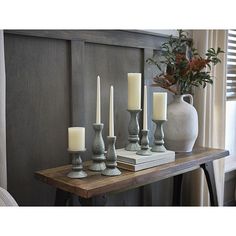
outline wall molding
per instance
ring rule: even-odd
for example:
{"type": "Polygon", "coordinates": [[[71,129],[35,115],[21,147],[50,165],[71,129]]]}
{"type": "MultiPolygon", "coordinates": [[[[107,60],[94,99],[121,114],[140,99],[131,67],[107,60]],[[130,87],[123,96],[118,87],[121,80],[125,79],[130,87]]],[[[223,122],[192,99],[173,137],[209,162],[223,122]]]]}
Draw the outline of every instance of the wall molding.
{"type": "Polygon", "coordinates": [[[57,39],[70,40],[78,40],[93,43],[111,45],[127,47],[144,48],[159,49],[161,44],[165,41],[168,36],[166,35],[154,35],[147,32],[134,31],[128,30],[127,31],[123,30],[6,30],[3,32],[10,34],[14,34],[28,36],[40,37],[57,39]]]}

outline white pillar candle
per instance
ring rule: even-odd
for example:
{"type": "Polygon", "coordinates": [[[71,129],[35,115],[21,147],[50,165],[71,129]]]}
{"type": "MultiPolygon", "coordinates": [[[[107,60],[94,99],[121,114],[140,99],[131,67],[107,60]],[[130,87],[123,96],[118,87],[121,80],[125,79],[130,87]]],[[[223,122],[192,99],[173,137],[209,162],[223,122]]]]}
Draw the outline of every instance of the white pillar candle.
{"type": "Polygon", "coordinates": [[[96,106],[96,123],[99,124],[101,123],[101,101],[100,97],[101,99],[100,90],[100,78],[101,77],[97,76],[97,99],[96,103],[97,101],[96,106]]]}
{"type": "Polygon", "coordinates": [[[128,73],[128,109],[131,110],[137,110],[141,108],[141,73],[128,73]]]}
{"type": "Polygon", "coordinates": [[[147,87],[145,84],[144,89],[144,99],[143,114],[143,130],[147,130],[148,129],[147,122],[147,87]]]}
{"type": "Polygon", "coordinates": [[[83,127],[72,127],[68,128],[68,149],[71,151],[81,151],[85,150],[85,128],[83,127]]]}
{"type": "Polygon", "coordinates": [[[165,92],[155,92],[157,93],[153,93],[153,120],[166,120],[167,118],[167,93],[165,92]]]}
{"type": "Polygon", "coordinates": [[[114,108],[113,93],[113,86],[111,86],[110,89],[110,100],[109,115],[109,136],[114,136],[114,108]]]}

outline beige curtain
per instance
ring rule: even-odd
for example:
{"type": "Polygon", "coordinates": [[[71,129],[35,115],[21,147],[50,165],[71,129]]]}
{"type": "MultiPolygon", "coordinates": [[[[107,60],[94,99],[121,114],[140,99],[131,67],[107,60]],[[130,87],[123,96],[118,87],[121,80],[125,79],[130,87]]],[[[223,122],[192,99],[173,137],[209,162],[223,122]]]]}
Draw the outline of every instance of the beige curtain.
{"type": "Polygon", "coordinates": [[[3,32],[4,31],[0,30],[0,187],[7,188],[7,183],[6,164],[6,129],[5,110],[5,71],[4,52],[3,32]]]}
{"type": "MultiPolygon", "coordinates": [[[[196,145],[217,148],[225,148],[225,120],[226,98],[226,53],[221,56],[222,63],[217,65],[211,73],[215,77],[213,85],[209,85],[204,89],[196,89],[194,97],[194,105],[198,111],[199,121],[199,133],[196,145]]],[[[197,170],[184,176],[183,195],[183,204],[185,205],[205,206],[209,205],[209,194],[205,178],[202,169],[197,170]]],[[[204,55],[207,49],[212,47],[216,49],[219,47],[226,52],[227,48],[227,31],[223,30],[193,30],[193,36],[195,47],[201,55],[204,55]]],[[[222,207],[223,203],[224,189],[224,160],[225,159],[214,161],[214,167],[217,191],[219,203],[222,207]]]]}

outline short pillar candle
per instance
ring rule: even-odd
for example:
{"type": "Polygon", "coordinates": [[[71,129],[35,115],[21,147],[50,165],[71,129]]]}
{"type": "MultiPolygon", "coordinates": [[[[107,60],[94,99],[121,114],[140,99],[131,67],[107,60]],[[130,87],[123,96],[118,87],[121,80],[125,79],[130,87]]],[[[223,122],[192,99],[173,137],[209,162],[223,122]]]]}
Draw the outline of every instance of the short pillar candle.
{"type": "Polygon", "coordinates": [[[83,127],[72,127],[68,128],[68,150],[73,151],[84,151],[85,149],[85,128],[83,127]]]}
{"type": "Polygon", "coordinates": [[[165,92],[157,92],[153,93],[153,120],[167,120],[167,93],[165,92]]]}

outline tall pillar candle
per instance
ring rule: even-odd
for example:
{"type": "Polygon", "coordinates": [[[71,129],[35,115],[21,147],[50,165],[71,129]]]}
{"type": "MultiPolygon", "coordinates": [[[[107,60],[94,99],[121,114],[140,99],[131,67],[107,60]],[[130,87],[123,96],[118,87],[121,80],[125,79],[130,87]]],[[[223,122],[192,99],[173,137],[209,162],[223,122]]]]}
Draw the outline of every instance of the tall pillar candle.
{"type": "Polygon", "coordinates": [[[148,130],[147,121],[147,87],[145,84],[144,89],[144,101],[143,116],[143,130],[148,130]]]}
{"type": "Polygon", "coordinates": [[[141,109],[141,73],[128,73],[128,110],[136,110],[141,109]]]}
{"type": "Polygon", "coordinates": [[[100,86],[100,78],[101,77],[97,76],[97,93],[96,108],[96,124],[100,124],[101,122],[101,101],[100,86]]]}
{"type": "Polygon", "coordinates": [[[85,150],[85,128],[83,127],[72,127],[68,128],[68,149],[71,151],[81,151],[85,150]]]}
{"type": "Polygon", "coordinates": [[[114,101],[113,96],[113,86],[111,86],[110,89],[110,100],[109,115],[109,136],[114,136],[114,103],[113,99],[114,101]]]}
{"type": "Polygon", "coordinates": [[[153,94],[153,120],[166,120],[167,118],[167,93],[165,92],[156,92],[154,93],[153,94]]]}

